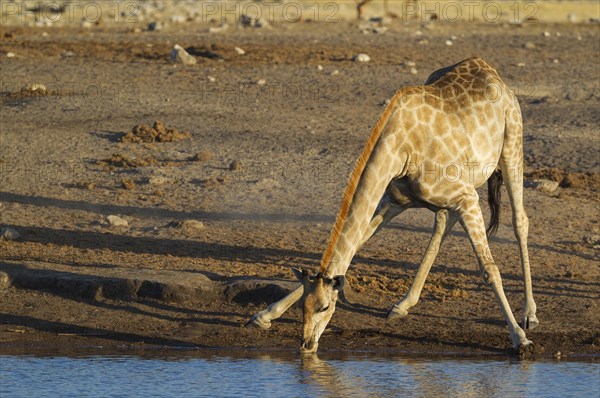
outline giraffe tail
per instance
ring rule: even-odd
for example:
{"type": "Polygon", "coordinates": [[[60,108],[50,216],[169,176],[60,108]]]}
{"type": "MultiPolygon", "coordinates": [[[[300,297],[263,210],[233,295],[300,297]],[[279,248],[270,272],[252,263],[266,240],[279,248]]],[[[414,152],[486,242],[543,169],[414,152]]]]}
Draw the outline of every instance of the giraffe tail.
{"type": "Polygon", "coordinates": [[[491,215],[489,224],[487,229],[487,233],[488,237],[493,236],[496,232],[499,226],[501,202],[501,187],[503,182],[502,171],[498,169],[493,173],[488,180],[488,203],[491,211],[491,215]]]}

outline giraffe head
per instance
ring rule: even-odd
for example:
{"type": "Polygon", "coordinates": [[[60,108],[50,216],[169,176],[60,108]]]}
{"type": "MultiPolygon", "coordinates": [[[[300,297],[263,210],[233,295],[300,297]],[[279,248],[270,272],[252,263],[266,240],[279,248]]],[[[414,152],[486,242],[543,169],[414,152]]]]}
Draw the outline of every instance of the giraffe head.
{"type": "Polygon", "coordinates": [[[306,270],[301,271],[294,268],[292,269],[298,280],[303,284],[304,290],[303,295],[300,301],[303,311],[303,332],[300,350],[306,353],[315,353],[318,347],[318,341],[334,313],[339,291],[342,290],[344,283],[344,276],[342,275],[331,278],[326,277],[319,273],[315,276],[310,277],[306,270]]]}

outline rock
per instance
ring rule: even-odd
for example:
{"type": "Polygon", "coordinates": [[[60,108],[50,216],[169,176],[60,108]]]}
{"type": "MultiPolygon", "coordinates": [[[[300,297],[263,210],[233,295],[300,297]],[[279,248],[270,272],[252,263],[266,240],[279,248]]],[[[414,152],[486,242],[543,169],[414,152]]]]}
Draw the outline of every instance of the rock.
{"type": "Polygon", "coordinates": [[[48,92],[47,88],[44,84],[38,83],[34,83],[32,84],[28,84],[21,89],[21,93],[33,93],[37,94],[46,95],[48,92]]]}
{"type": "Polygon", "coordinates": [[[186,65],[193,65],[197,62],[196,58],[189,54],[184,48],[177,44],[175,44],[171,52],[170,57],[172,62],[176,63],[180,63],[186,65]]]}
{"type": "Polygon", "coordinates": [[[551,35],[552,34],[548,31],[544,31],[543,34],[544,37],[550,37],[551,35]]]}
{"type": "Polygon", "coordinates": [[[15,57],[15,53],[13,52],[7,52],[6,55],[6,57],[11,58],[15,57]]]}
{"type": "Polygon", "coordinates": [[[235,171],[240,170],[241,166],[241,164],[239,160],[234,160],[230,163],[229,168],[230,171],[235,171]]]}
{"type": "Polygon", "coordinates": [[[353,59],[356,62],[366,63],[369,62],[371,60],[370,56],[364,53],[361,53],[354,56],[353,59]]]}
{"type": "Polygon", "coordinates": [[[185,220],[180,223],[180,227],[185,229],[192,230],[204,230],[205,228],[204,224],[200,221],[194,220],[185,220]]]}
{"type": "Polygon", "coordinates": [[[128,225],[128,221],[118,216],[114,215],[109,215],[107,218],[108,223],[112,226],[118,227],[121,226],[127,227],[128,225]]]}
{"type": "Polygon", "coordinates": [[[173,23],[181,23],[186,22],[187,19],[188,18],[182,15],[173,15],[172,17],[171,15],[170,21],[173,23]]]}
{"type": "Polygon", "coordinates": [[[239,47],[235,47],[234,50],[238,55],[244,55],[246,53],[243,49],[239,47]]]}
{"type": "Polygon", "coordinates": [[[83,20],[81,23],[81,27],[87,29],[91,28],[93,26],[92,22],[91,22],[87,20],[83,20]]]}
{"type": "Polygon", "coordinates": [[[148,183],[151,185],[162,185],[166,183],[167,181],[165,177],[161,176],[154,176],[149,178],[148,183]]]}
{"type": "Polygon", "coordinates": [[[319,64],[318,66],[317,64],[317,69],[318,71],[322,71],[324,70],[323,66],[319,64]]]}
{"type": "Polygon", "coordinates": [[[268,22],[262,19],[258,18],[251,17],[245,14],[242,14],[240,18],[240,24],[245,27],[264,28],[269,26],[268,22]]]}
{"type": "Polygon", "coordinates": [[[225,31],[229,28],[229,25],[226,23],[224,23],[217,27],[209,27],[207,31],[209,33],[219,33],[225,31]]]}
{"type": "Polygon", "coordinates": [[[594,249],[600,249],[600,235],[594,234],[596,235],[584,235],[582,241],[583,239],[583,242],[594,247],[594,249]]]}
{"type": "Polygon", "coordinates": [[[335,69],[337,70],[332,71],[330,74],[330,76],[335,76],[339,74],[340,73],[339,70],[335,69]]]}
{"type": "Polygon", "coordinates": [[[134,190],[136,187],[136,183],[132,180],[128,178],[124,178],[121,180],[121,184],[124,189],[129,190],[134,190]]]}
{"type": "Polygon", "coordinates": [[[413,61],[408,61],[403,64],[409,67],[415,67],[416,65],[417,64],[413,61]]]}
{"type": "Polygon", "coordinates": [[[418,70],[414,67],[411,67],[410,72],[411,74],[416,75],[418,74],[418,70]]]}
{"type": "Polygon", "coordinates": [[[535,43],[529,41],[524,44],[524,48],[528,49],[532,49],[536,48],[536,47],[535,43]]]}
{"type": "Polygon", "coordinates": [[[258,79],[256,82],[257,85],[259,86],[263,86],[267,83],[265,79],[258,79]]]}
{"type": "Polygon", "coordinates": [[[197,154],[190,158],[190,160],[195,161],[208,161],[212,159],[213,157],[212,153],[208,151],[204,151],[197,153],[197,154]]]}
{"type": "Polygon", "coordinates": [[[451,40],[446,40],[445,43],[447,46],[451,46],[453,45],[453,41],[451,40]]]}
{"type": "Polygon", "coordinates": [[[553,193],[557,190],[559,186],[559,182],[543,179],[534,180],[526,181],[525,186],[531,188],[547,193],[553,193]]]}
{"type": "Polygon", "coordinates": [[[0,228],[0,240],[16,240],[20,238],[20,234],[15,230],[11,228],[7,227],[2,227],[4,228],[0,228]]]}
{"type": "Polygon", "coordinates": [[[152,21],[154,22],[150,22],[147,26],[147,30],[150,31],[159,31],[163,29],[163,25],[161,22],[157,21],[152,21]]]}

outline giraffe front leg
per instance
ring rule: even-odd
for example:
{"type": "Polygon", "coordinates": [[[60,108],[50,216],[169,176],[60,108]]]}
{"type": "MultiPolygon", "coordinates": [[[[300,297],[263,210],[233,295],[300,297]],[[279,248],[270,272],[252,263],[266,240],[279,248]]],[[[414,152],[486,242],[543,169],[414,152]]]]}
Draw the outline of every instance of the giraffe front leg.
{"type": "Polygon", "coordinates": [[[303,286],[301,286],[282,299],[270,305],[265,309],[255,314],[250,320],[246,322],[245,326],[252,326],[264,329],[269,329],[271,326],[271,321],[280,317],[287,309],[301,298],[303,293],[303,286]]]}
{"type": "Polygon", "coordinates": [[[409,290],[402,300],[396,303],[388,313],[387,318],[392,319],[406,316],[409,309],[417,304],[426,279],[439,250],[441,244],[456,222],[457,218],[455,214],[446,210],[441,210],[436,213],[434,231],[423,259],[420,265],[414,280],[409,290]]]}

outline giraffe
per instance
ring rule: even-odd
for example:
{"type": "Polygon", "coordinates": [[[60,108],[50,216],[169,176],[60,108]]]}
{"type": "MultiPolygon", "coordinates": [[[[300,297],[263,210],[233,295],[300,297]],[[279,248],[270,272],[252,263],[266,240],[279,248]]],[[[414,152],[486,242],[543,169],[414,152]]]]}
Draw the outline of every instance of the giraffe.
{"type": "Polygon", "coordinates": [[[388,319],[406,316],[410,308],[417,304],[423,285],[443,241],[457,221],[465,230],[472,246],[485,282],[490,285],[507,323],[513,346],[516,350],[530,350],[533,346],[523,330],[537,327],[536,306],[533,298],[527,245],[528,219],[523,206],[523,183],[522,115],[516,96],[487,62],[477,56],[433,72],[424,85],[404,87],[397,91],[373,128],[350,176],[330,238],[321,260],[319,272],[313,277],[306,271],[292,270],[302,285],[284,298],[254,315],[247,324],[266,329],[294,303],[300,300],[303,311],[302,352],[316,352],[319,338],[333,315],[338,297],[343,299],[344,277],[354,255],[365,242],[397,215],[410,208],[427,208],[435,213],[433,233],[414,280],[406,295],[389,309],[388,319]],[[487,239],[497,228],[499,221],[500,186],[505,181],[512,209],[514,233],[518,242],[525,294],[522,327],[517,323],[503,290],[500,273],[492,258],[487,239]],[[486,231],[476,189],[488,181],[488,201],[492,208],[490,225],[486,231]]]}
{"type": "MultiPolygon", "coordinates": [[[[357,11],[357,19],[359,20],[363,19],[363,15],[364,11],[363,9],[367,4],[372,2],[374,0],[358,0],[358,3],[356,7],[357,11]]],[[[397,18],[399,16],[389,10],[388,0],[383,0],[384,16],[393,18],[397,18]]],[[[406,2],[411,4],[410,7],[416,7],[416,0],[405,0],[406,2]]],[[[403,5],[403,9],[410,6],[403,5]]]]}

